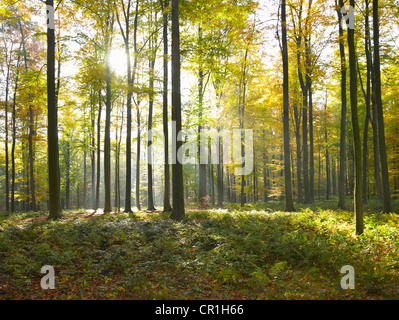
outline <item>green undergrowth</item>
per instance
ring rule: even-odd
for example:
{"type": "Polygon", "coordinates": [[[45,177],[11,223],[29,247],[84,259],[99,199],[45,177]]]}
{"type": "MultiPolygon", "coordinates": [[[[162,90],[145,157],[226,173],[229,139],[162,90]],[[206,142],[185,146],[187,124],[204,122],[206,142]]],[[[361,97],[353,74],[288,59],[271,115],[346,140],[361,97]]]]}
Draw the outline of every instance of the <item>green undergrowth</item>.
{"type": "Polygon", "coordinates": [[[70,211],[65,213],[66,220],[48,221],[38,218],[46,213],[22,214],[0,217],[0,299],[399,299],[399,217],[395,214],[366,213],[365,218],[365,233],[358,237],[354,235],[354,220],[352,212],[327,210],[316,207],[309,209],[299,208],[297,212],[291,213],[276,211],[282,204],[277,202],[262,205],[256,208],[248,206],[243,210],[230,206],[225,210],[188,211],[186,221],[174,223],[166,214],[152,213],[137,213],[87,217],[83,211],[70,211]],[[44,290],[40,289],[41,269],[45,265],[52,265],[56,271],[55,290],[44,290]],[[343,290],[340,285],[342,275],[339,270],[347,264],[355,268],[355,290],[343,290]]]}

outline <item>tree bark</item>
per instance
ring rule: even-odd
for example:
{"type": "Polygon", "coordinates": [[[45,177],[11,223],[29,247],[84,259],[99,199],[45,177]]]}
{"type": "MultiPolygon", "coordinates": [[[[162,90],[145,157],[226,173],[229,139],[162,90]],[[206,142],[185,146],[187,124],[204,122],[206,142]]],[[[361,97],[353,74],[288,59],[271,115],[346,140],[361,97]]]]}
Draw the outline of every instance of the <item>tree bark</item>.
{"type": "MultiPolygon", "coordinates": [[[[357,96],[357,62],[355,42],[355,30],[348,27],[348,41],[349,55],[350,77],[350,89],[351,111],[352,127],[353,135],[354,157],[355,184],[354,189],[354,207],[356,222],[356,234],[358,235],[362,234],[364,229],[363,216],[362,180],[362,164],[361,141],[358,115],[357,96]]],[[[350,0],[350,5],[355,9],[355,0],[350,0]]]]}
{"type": "Polygon", "coordinates": [[[14,90],[13,97],[12,123],[12,135],[11,158],[11,211],[13,214],[16,210],[15,205],[15,180],[16,176],[15,171],[15,159],[16,137],[16,98],[17,94],[19,77],[19,73],[18,69],[19,67],[20,57],[18,54],[17,67],[17,74],[16,74],[14,90]]]}
{"type": "MultiPolygon", "coordinates": [[[[154,95],[154,71],[155,65],[156,49],[154,49],[155,52],[150,53],[153,55],[149,61],[150,73],[149,89],[150,89],[149,103],[148,122],[148,130],[149,134],[148,139],[148,163],[147,167],[148,177],[148,184],[147,188],[148,192],[148,211],[155,211],[154,201],[153,184],[153,177],[152,154],[152,127],[153,117],[154,95]]],[[[155,43],[156,46],[156,40],[155,43]]]]}
{"type": "Polygon", "coordinates": [[[101,90],[100,88],[98,92],[99,108],[97,122],[97,167],[96,188],[96,201],[95,210],[98,210],[100,205],[100,192],[101,170],[101,125],[102,103],[102,99],[101,90]]]}
{"type": "Polygon", "coordinates": [[[65,194],[65,206],[68,211],[71,208],[70,203],[70,146],[69,135],[67,135],[66,148],[65,153],[66,151],[65,160],[66,169],[65,194]]]}
{"type": "Polygon", "coordinates": [[[113,16],[108,16],[106,25],[107,25],[106,49],[105,51],[106,63],[105,61],[106,73],[106,107],[104,141],[104,193],[105,191],[104,200],[104,213],[109,213],[112,211],[111,196],[111,145],[110,136],[111,114],[111,72],[109,63],[109,59],[107,57],[111,49],[112,42],[113,22],[114,24],[113,16]]]}
{"type": "Polygon", "coordinates": [[[378,129],[379,145],[379,150],[381,165],[382,182],[383,200],[383,209],[385,213],[390,213],[391,207],[390,191],[389,174],[385,138],[385,130],[383,112],[381,88],[380,54],[379,35],[379,18],[378,7],[379,3],[378,0],[373,0],[373,24],[374,46],[374,65],[373,72],[375,76],[375,89],[374,87],[375,94],[377,114],[378,129]]]}
{"type": "MultiPolygon", "coordinates": [[[[47,133],[48,137],[48,169],[49,179],[48,177],[49,185],[49,204],[50,210],[49,215],[49,219],[58,219],[62,217],[60,205],[60,194],[59,159],[58,136],[58,121],[55,90],[55,40],[54,29],[50,28],[51,22],[47,27],[47,87],[48,109],[48,129],[47,133]]],[[[54,4],[53,0],[46,0],[46,5],[54,9],[54,4]]]]}
{"type": "MultiPolygon", "coordinates": [[[[339,28],[339,42],[340,52],[341,74],[341,113],[340,136],[340,149],[338,183],[338,194],[339,198],[338,203],[338,207],[345,210],[346,186],[345,180],[346,174],[346,124],[347,102],[346,83],[347,73],[347,69],[345,55],[344,37],[343,30],[341,24],[342,18],[342,14],[336,2],[339,28]]],[[[344,5],[342,1],[340,1],[340,5],[344,5]]]]}
{"type": "Polygon", "coordinates": [[[282,37],[282,46],[281,50],[283,63],[283,116],[284,138],[284,163],[285,185],[285,193],[286,211],[295,211],[292,197],[291,178],[290,153],[289,110],[289,76],[288,53],[287,38],[286,15],[286,0],[282,0],[281,13],[282,37]]]}
{"type": "Polygon", "coordinates": [[[9,150],[8,145],[9,141],[8,126],[8,99],[9,91],[10,69],[10,65],[7,64],[6,88],[5,93],[5,171],[6,197],[5,202],[6,200],[6,212],[8,213],[10,210],[10,200],[9,179],[9,150]]]}
{"type": "Polygon", "coordinates": [[[179,221],[185,219],[184,191],[183,168],[177,156],[178,151],[182,145],[182,141],[177,140],[177,135],[181,130],[182,126],[181,111],[180,74],[180,42],[179,19],[179,13],[178,0],[172,0],[172,120],[176,124],[173,136],[173,157],[176,162],[172,165],[173,175],[173,209],[171,219],[179,221]]]}
{"type": "Polygon", "coordinates": [[[168,22],[169,18],[166,9],[169,5],[168,0],[160,0],[162,7],[163,11],[163,48],[164,46],[163,69],[164,72],[163,77],[163,122],[164,144],[164,196],[163,201],[164,207],[163,212],[171,212],[172,208],[170,202],[170,176],[169,153],[169,134],[168,121],[169,123],[168,114],[168,83],[169,79],[168,56],[168,22]]]}

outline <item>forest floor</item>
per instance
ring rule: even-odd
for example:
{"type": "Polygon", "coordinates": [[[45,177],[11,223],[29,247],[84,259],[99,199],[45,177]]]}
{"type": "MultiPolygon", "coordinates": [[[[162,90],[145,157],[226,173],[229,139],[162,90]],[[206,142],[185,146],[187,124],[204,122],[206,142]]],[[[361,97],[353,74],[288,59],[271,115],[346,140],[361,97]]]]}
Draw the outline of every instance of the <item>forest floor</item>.
{"type": "Polygon", "coordinates": [[[276,202],[248,205],[242,210],[236,205],[229,205],[223,210],[187,210],[187,219],[180,223],[172,221],[165,214],[158,212],[115,213],[106,215],[80,210],[64,212],[65,219],[58,221],[46,221],[47,212],[0,215],[0,299],[72,299],[195,300],[200,299],[207,300],[332,299],[336,300],[359,299],[399,299],[399,214],[378,214],[377,205],[369,205],[365,217],[365,233],[358,237],[354,235],[354,218],[352,212],[327,209],[335,206],[336,200],[318,202],[310,208],[297,208],[298,212],[290,213],[281,212],[284,203],[276,202]],[[55,268],[55,290],[42,290],[40,284],[42,276],[41,267],[49,264],[55,268]],[[353,266],[355,273],[355,290],[345,290],[341,289],[341,279],[346,275],[340,273],[342,267],[347,265],[353,266]]]}

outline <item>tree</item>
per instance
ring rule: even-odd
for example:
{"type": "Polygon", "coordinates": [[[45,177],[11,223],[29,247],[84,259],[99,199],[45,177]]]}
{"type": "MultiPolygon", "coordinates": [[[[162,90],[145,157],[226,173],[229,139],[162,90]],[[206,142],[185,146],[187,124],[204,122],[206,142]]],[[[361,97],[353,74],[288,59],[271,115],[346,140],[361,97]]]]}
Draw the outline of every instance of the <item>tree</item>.
{"type": "Polygon", "coordinates": [[[281,49],[282,58],[283,62],[283,116],[284,138],[284,164],[285,186],[285,193],[286,211],[295,211],[292,197],[291,176],[290,153],[290,143],[289,120],[289,89],[288,85],[289,81],[288,49],[287,42],[287,35],[286,12],[286,1],[282,0],[281,5],[281,26],[282,30],[281,32],[282,36],[280,49],[281,49]]]}
{"type": "Polygon", "coordinates": [[[106,18],[106,23],[105,21],[106,29],[105,49],[105,53],[106,81],[106,116],[105,123],[104,146],[104,184],[105,194],[104,213],[109,213],[112,211],[111,196],[111,146],[110,137],[111,115],[111,72],[109,62],[109,53],[111,49],[112,45],[113,31],[114,19],[114,15],[110,8],[110,4],[108,1],[108,8],[109,12],[106,18]]]}
{"type": "Polygon", "coordinates": [[[47,87],[48,109],[48,129],[47,133],[48,139],[48,171],[49,193],[49,219],[59,219],[62,217],[60,203],[60,191],[59,160],[58,137],[58,121],[56,105],[55,82],[55,47],[54,24],[54,0],[46,0],[48,18],[47,29],[47,87]]]}
{"type": "Polygon", "coordinates": [[[164,147],[164,200],[163,198],[164,207],[163,212],[171,212],[172,208],[170,202],[170,176],[169,153],[169,145],[168,114],[168,83],[169,79],[168,68],[168,25],[169,15],[167,11],[169,8],[169,0],[160,0],[163,13],[163,46],[164,50],[163,63],[163,69],[164,73],[163,76],[163,113],[162,111],[163,119],[164,147]]]}
{"type": "MultiPolygon", "coordinates": [[[[31,206],[31,211],[37,211],[36,199],[35,184],[34,166],[33,143],[33,136],[35,135],[34,128],[34,120],[33,107],[31,101],[29,101],[29,139],[28,137],[29,144],[29,180],[30,184],[31,206]]],[[[22,25],[21,21],[20,19],[19,24],[22,41],[22,46],[24,59],[25,73],[28,73],[28,56],[26,48],[25,40],[25,36],[22,25]]],[[[28,99],[31,100],[30,94],[28,94],[28,99]]]]}
{"type": "MultiPolygon", "coordinates": [[[[361,143],[359,121],[358,116],[357,93],[357,60],[355,42],[355,29],[350,27],[349,20],[354,17],[350,17],[348,20],[348,31],[347,29],[348,37],[349,60],[350,72],[350,90],[351,112],[353,142],[355,175],[354,198],[354,207],[356,223],[356,234],[358,235],[362,234],[364,229],[363,220],[363,206],[362,183],[362,164],[361,143]]],[[[355,0],[350,0],[350,5],[353,9],[355,6],[355,0]]],[[[343,5],[342,0],[341,1],[341,8],[343,5]]]]}
{"type": "Polygon", "coordinates": [[[344,38],[343,29],[341,23],[343,17],[339,6],[338,6],[336,1],[336,11],[338,16],[339,34],[340,61],[341,81],[341,115],[340,138],[340,157],[339,164],[338,187],[338,194],[339,198],[338,203],[338,207],[345,210],[345,204],[346,188],[345,184],[346,168],[346,124],[347,102],[346,84],[347,78],[347,70],[345,54],[344,38]]]}
{"type": "Polygon", "coordinates": [[[153,171],[152,142],[153,117],[154,107],[154,84],[155,80],[154,77],[157,51],[158,49],[158,37],[157,33],[158,29],[157,8],[153,8],[153,4],[150,0],[150,4],[149,31],[149,39],[148,43],[149,47],[149,60],[148,58],[149,66],[149,100],[148,121],[147,125],[148,127],[148,143],[147,147],[148,153],[147,167],[148,179],[147,187],[148,195],[148,203],[147,203],[149,211],[155,211],[154,200],[153,175],[153,171]],[[153,9],[155,13],[153,16],[153,9]]]}
{"type": "Polygon", "coordinates": [[[180,74],[180,39],[179,16],[179,7],[178,0],[172,0],[171,4],[172,14],[171,12],[172,28],[172,119],[175,123],[175,131],[172,135],[173,139],[172,143],[173,151],[172,156],[174,160],[172,167],[173,211],[172,212],[171,219],[179,221],[185,219],[184,189],[183,176],[183,168],[181,163],[178,158],[178,151],[182,145],[182,141],[177,136],[181,131],[182,127],[181,110],[180,74]]]}
{"type": "Polygon", "coordinates": [[[132,141],[131,135],[132,123],[132,104],[133,86],[135,79],[137,64],[137,36],[138,14],[138,10],[139,0],[136,0],[136,7],[134,19],[134,28],[133,32],[134,44],[134,62],[133,75],[132,71],[130,49],[130,21],[131,17],[130,10],[132,5],[131,0],[126,1],[120,0],[123,9],[124,27],[122,26],[117,9],[116,14],[117,19],[124,42],[127,61],[127,87],[128,85],[127,94],[127,123],[126,146],[126,175],[125,198],[125,212],[132,212],[131,205],[131,194],[132,184],[131,179],[132,175],[131,166],[131,157],[132,149],[131,145],[132,141]]]}
{"type": "Polygon", "coordinates": [[[374,45],[374,59],[373,72],[375,77],[374,90],[377,114],[378,129],[379,145],[379,150],[381,165],[382,182],[383,196],[383,208],[385,213],[389,213],[391,208],[389,176],[385,139],[385,128],[383,112],[381,92],[381,81],[380,58],[379,29],[379,25],[378,0],[373,0],[373,23],[374,45]]]}

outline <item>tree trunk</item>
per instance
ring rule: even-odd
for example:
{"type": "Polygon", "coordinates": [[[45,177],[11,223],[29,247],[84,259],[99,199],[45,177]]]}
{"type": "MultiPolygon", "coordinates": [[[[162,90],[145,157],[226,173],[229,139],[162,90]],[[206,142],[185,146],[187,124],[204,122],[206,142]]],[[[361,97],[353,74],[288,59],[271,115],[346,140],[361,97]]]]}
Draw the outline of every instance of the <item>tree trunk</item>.
{"type": "MultiPolygon", "coordinates": [[[[247,63],[248,53],[249,51],[247,47],[245,53],[244,66],[242,78],[243,90],[243,95],[241,109],[240,119],[241,139],[241,158],[245,160],[245,155],[244,134],[244,119],[246,103],[246,99],[247,83],[246,79],[247,69],[247,63]]],[[[241,193],[240,197],[241,207],[243,207],[246,202],[247,202],[245,190],[246,181],[245,176],[243,173],[241,176],[241,193]]],[[[243,163],[242,165],[243,169],[245,167],[245,163],[243,163]]]]}
{"type": "Polygon", "coordinates": [[[379,25],[378,0],[373,0],[373,23],[374,45],[374,68],[373,72],[375,76],[375,87],[374,89],[376,102],[377,116],[378,128],[379,146],[379,150],[381,165],[382,180],[383,202],[383,209],[385,213],[390,213],[391,207],[390,191],[389,174],[385,138],[385,129],[384,122],[382,101],[381,92],[381,80],[380,59],[379,36],[379,25]]]}
{"type": "MultiPolygon", "coordinates": [[[[34,126],[34,121],[33,108],[30,99],[30,94],[28,94],[29,104],[29,130],[28,141],[29,163],[29,175],[31,203],[30,210],[37,212],[36,199],[35,188],[34,165],[33,142],[33,136],[35,135],[34,126]]],[[[27,52],[25,46],[25,37],[22,26],[21,21],[19,25],[22,39],[22,45],[24,56],[25,70],[26,74],[28,71],[27,56],[27,52]]]]}
{"type": "Polygon", "coordinates": [[[328,140],[327,125],[327,121],[326,123],[325,130],[325,134],[326,152],[326,200],[329,200],[330,198],[331,191],[330,189],[331,185],[330,176],[330,166],[329,151],[328,140]]]}
{"type": "Polygon", "coordinates": [[[136,206],[138,210],[141,210],[140,197],[140,162],[141,154],[140,156],[141,151],[141,147],[140,143],[141,137],[141,123],[140,118],[139,101],[136,109],[137,127],[137,143],[136,148],[137,148],[136,169],[136,206]]]}
{"type": "Polygon", "coordinates": [[[168,114],[168,78],[169,80],[168,61],[168,13],[165,11],[169,4],[167,0],[161,1],[163,11],[164,9],[163,18],[163,44],[164,50],[163,65],[164,63],[163,70],[164,72],[163,77],[163,122],[164,144],[164,200],[163,198],[164,207],[163,212],[171,212],[172,208],[170,202],[170,178],[169,155],[169,136],[168,121],[169,123],[168,114]]]}
{"type": "Polygon", "coordinates": [[[290,148],[289,107],[289,76],[288,53],[287,38],[286,15],[286,0],[282,0],[281,16],[282,34],[282,46],[281,50],[283,63],[283,116],[284,138],[284,162],[285,184],[285,191],[286,211],[295,211],[292,197],[291,178],[290,155],[290,148]]]}
{"type": "MultiPolygon", "coordinates": [[[[15,158],[16,136],[16,98],[17,94],[19,77],[19,72],[17,68],[17,74],[15,80],[15,84],[13,98],[12,124],[12,137],[11,158],[11,211],[13,214],[16,210],[15,205],[15,177],[16,179],[15,170],[15,158]]],[[[20,57],[18,54],[17,67],[19,67],[20,57]]]]}
{"type": "MultiPolygon", "coordinates": [[[[105,64],[106,70],[106,111],[104,139],[104,189],[105,193],[104,198],[104,213],[109,213],[112,211],[111,196],[111,147],[110,136],[111,114],[111,72],[109,63],[109,59],[105,58],[106,62],[105,64]]],[[[107,57],[112,45],[113,17],[108,16],[106,24],[107,24],[106,54],[104,55],[107,57]]]]}
{"type": "Polygon", "coordinates": [[[6,87],[5,94],[5,171],[6,197],[5,202],[6,200],[6,210],[7,214],[10,210],[9,204],[10,204],[9,176],[9,154],[8,143],[9,138],[8,131],[9,131],[8,126],[8,103],[9,87],[10,71],[10,67],[11,66],[7,65],[6,87]]]}
{"type": "Polygon", "coordinates": [[[66,209],[68,210],[71,208],[70,203],[70,146],[69,135],[67,135],[66,148],[65,162],[66,168],[66,172],[65,199],[66,209]]]}
{"type": "Polygon", "coordinates": [[[111,113],[111,80],[110,69],[108,65],[106,67],[107,78],[106,81],[106,117],[105,121],[104,144],[104,189],[105,193],[104,200],[104,213],[109,213],[112,211],[111,200],[111,165],[110,160],[111,162],[110,153],[111,153],[110,146],[110,135],[111,113]]]}
{"type": "Polygon", "coordinates": [[[309,199],[310,203],[314,203],[314,144],[313,123],[313,95],[311,86],[311,82],[309,88],[309,158],[309,199]]]}
{"type": "MultiPolygon", "coordinates": [[[[342,14],[339,7],[337,5],[337,10],[339,29],[339,42],[340,52],[341,74],[341,115],[340,138],[340,149],[338,183],[338,194],[339,198],[338,203],[338,207],[345,210],[346,185],[345,181],[346,173],[346,122],[347,104],[346,85],[347,71],[345,55],[344,37],[343,30],[341,25],[342,19],[342,14]]],[[[344,5],[342,1],[340,1],[340,5],[344,5]]]]}
{"type": "Polygon", "coordinates": [[[296,104],[294,104],[293,109],[294,109],[295,129],[296,144],[297,162],[297,192],[298,202],[303,202],[302,185],[301,177],[302,175],[302,168],[301,149],[300,128],[300,123],[301,121],[299,112],[296,104]]]}
{"type": "Polygon", "coordinates": [[[334,195],[335,196],[337,192],[336,185],[336,160],[334,156],[331,161],[332,171],[332,195],[334,195]]]}
{"type": "MultiPolygon", "coordinates": [[[[47,28],[47,88],[48,110],[48,129],[47,133],[48,139],[48,166],[49,196],[49,205],[50,209],[49,216],[50,219],[58,219],[62,217],[60,205],[60,194],[59,159],[58,136],[58,121],[55,91],[55,41],[54,30],[52,27],[54,24],[54,17],[51,13],[48,15],[49,21],[47,28]]],[[[53,0],[46,0],[47,7],[54,11],[53,0]]]]}
{"type": "Polygon", "coordinates": [[[83,208],[86,209],[87,205],[87,152],[85,149],[84,154],[84,169],[83,186],[83,208]]]}
{"type": "MultiPolygon", "coordinates": [[[[355,29],[348,28],[348,41],[349,55],[350,77],[350,90],[351,110],[352,126],[353,136],[354,158],[355,183],[354,188],[354,208],[356,220],[356,234],[358,235],[362,234],[364,229],[363,220],[363,210],[362,187],[362,164],[361,141],[358,115],[357,96],[357,61],[354,34],[355,36],[355,29]]],[[[355,0],[350,0],[350,5],[355,9],[355,0]]]]}
{"type": "MultiPolygon", "coordinates": [[[[154,201],[153,186],[153,177],[152,154],[152,129],[153,115],[154,95],[153,90],[154,92],[154,70],[155,66],[156,48],[154,53],[153,51],[153,56],[150,60],[150,89],[149,105],[148,120],[148,166],[147,164],[148,172],[148,184],[147,188],[148,192],[148,211],[155,211],[154,201]]],[[[156,46],[156,40],[155,43],[156,46]]]]}
{"type": "Polygon", "coordinates": [[[360,72],[358,69],[359,79],[365,100],[366,106],[366,115],[363,133],[363,200],[365,204],[367,201],[367,170],[368,148],[368,135],[369,125],[371,117],[371,65],[372,67],[369,40],[370,42],[369,16],[369,1],[364,2],[366,6],[365,11],[365,51],[367,68],[366,69],[366,90],[364,90],[363,84],[360,72]]]}
{"type": "MultiPolygon", "coordinates": [[[[198,127],[198,139],[199,169],[199,194],[198,198],[199,208],[203,208],[206,207],[206,198],[207,194],[206,181],[206,163],[204,163],[203,155],[205,154],[205,141],[202,140],[203,120],[203,78],[204,78],[203,74],[203,70],[200,68],[198,79],[198,89],[199,97],[198,95],[199,111],[198,118],[199,122],[198,127]]],[[[199,32],[201,35],[201,28],[199,32]]]]}
{"type": "Polygon", "coordinates": [[[101,89],[99,89],[98,94],[99,104],[99,108],[97,122],[97,168],[96,189],[96,201],[95,210],[98,210],[100,205],[100,191],[101,169],[101,122],[102,106],[102,102],[101,89]]]}
{"type": "MultiPolygon", "coordinates": [[[[380,167],[379,155],[378,128],[377,117],[377,113],[374,93],[372,93],[372,106],[371,104],[372,112],[372,116],[371,123],[373,131],[373,144],[374,174],[376,190],[377,199],[382,201],[382,191],[380,167]]],[[[374,89],[374,75],[372,75],[372,85],[374,89]]]]}
{"type": "Polygon", "coordinates": [[[178,0],[172,0],[172,121],[175,121],[175,131],[173,135],[173,157],[176,162],[172,165],[173,177],[173,209],[171,219],[179,221],[185,219],[184,191],[183,168],[177,156],[178,152],[182,145],[182,141],[177,140],[177,134],[180,133],[182,126],[181,111],[180,74],[180,42],[179,19],[179,15],[178,0]]]}
{"type": "Polygon", "coordinates": [[[91,208],[95,209],[95,184],[96,186],[95,177],[95,128],[94,107],[94,103],[92,103],[91,110],[91,129],[92,134],[91,139],[91,150],[92,148],[91,155],[91,208]]]}

